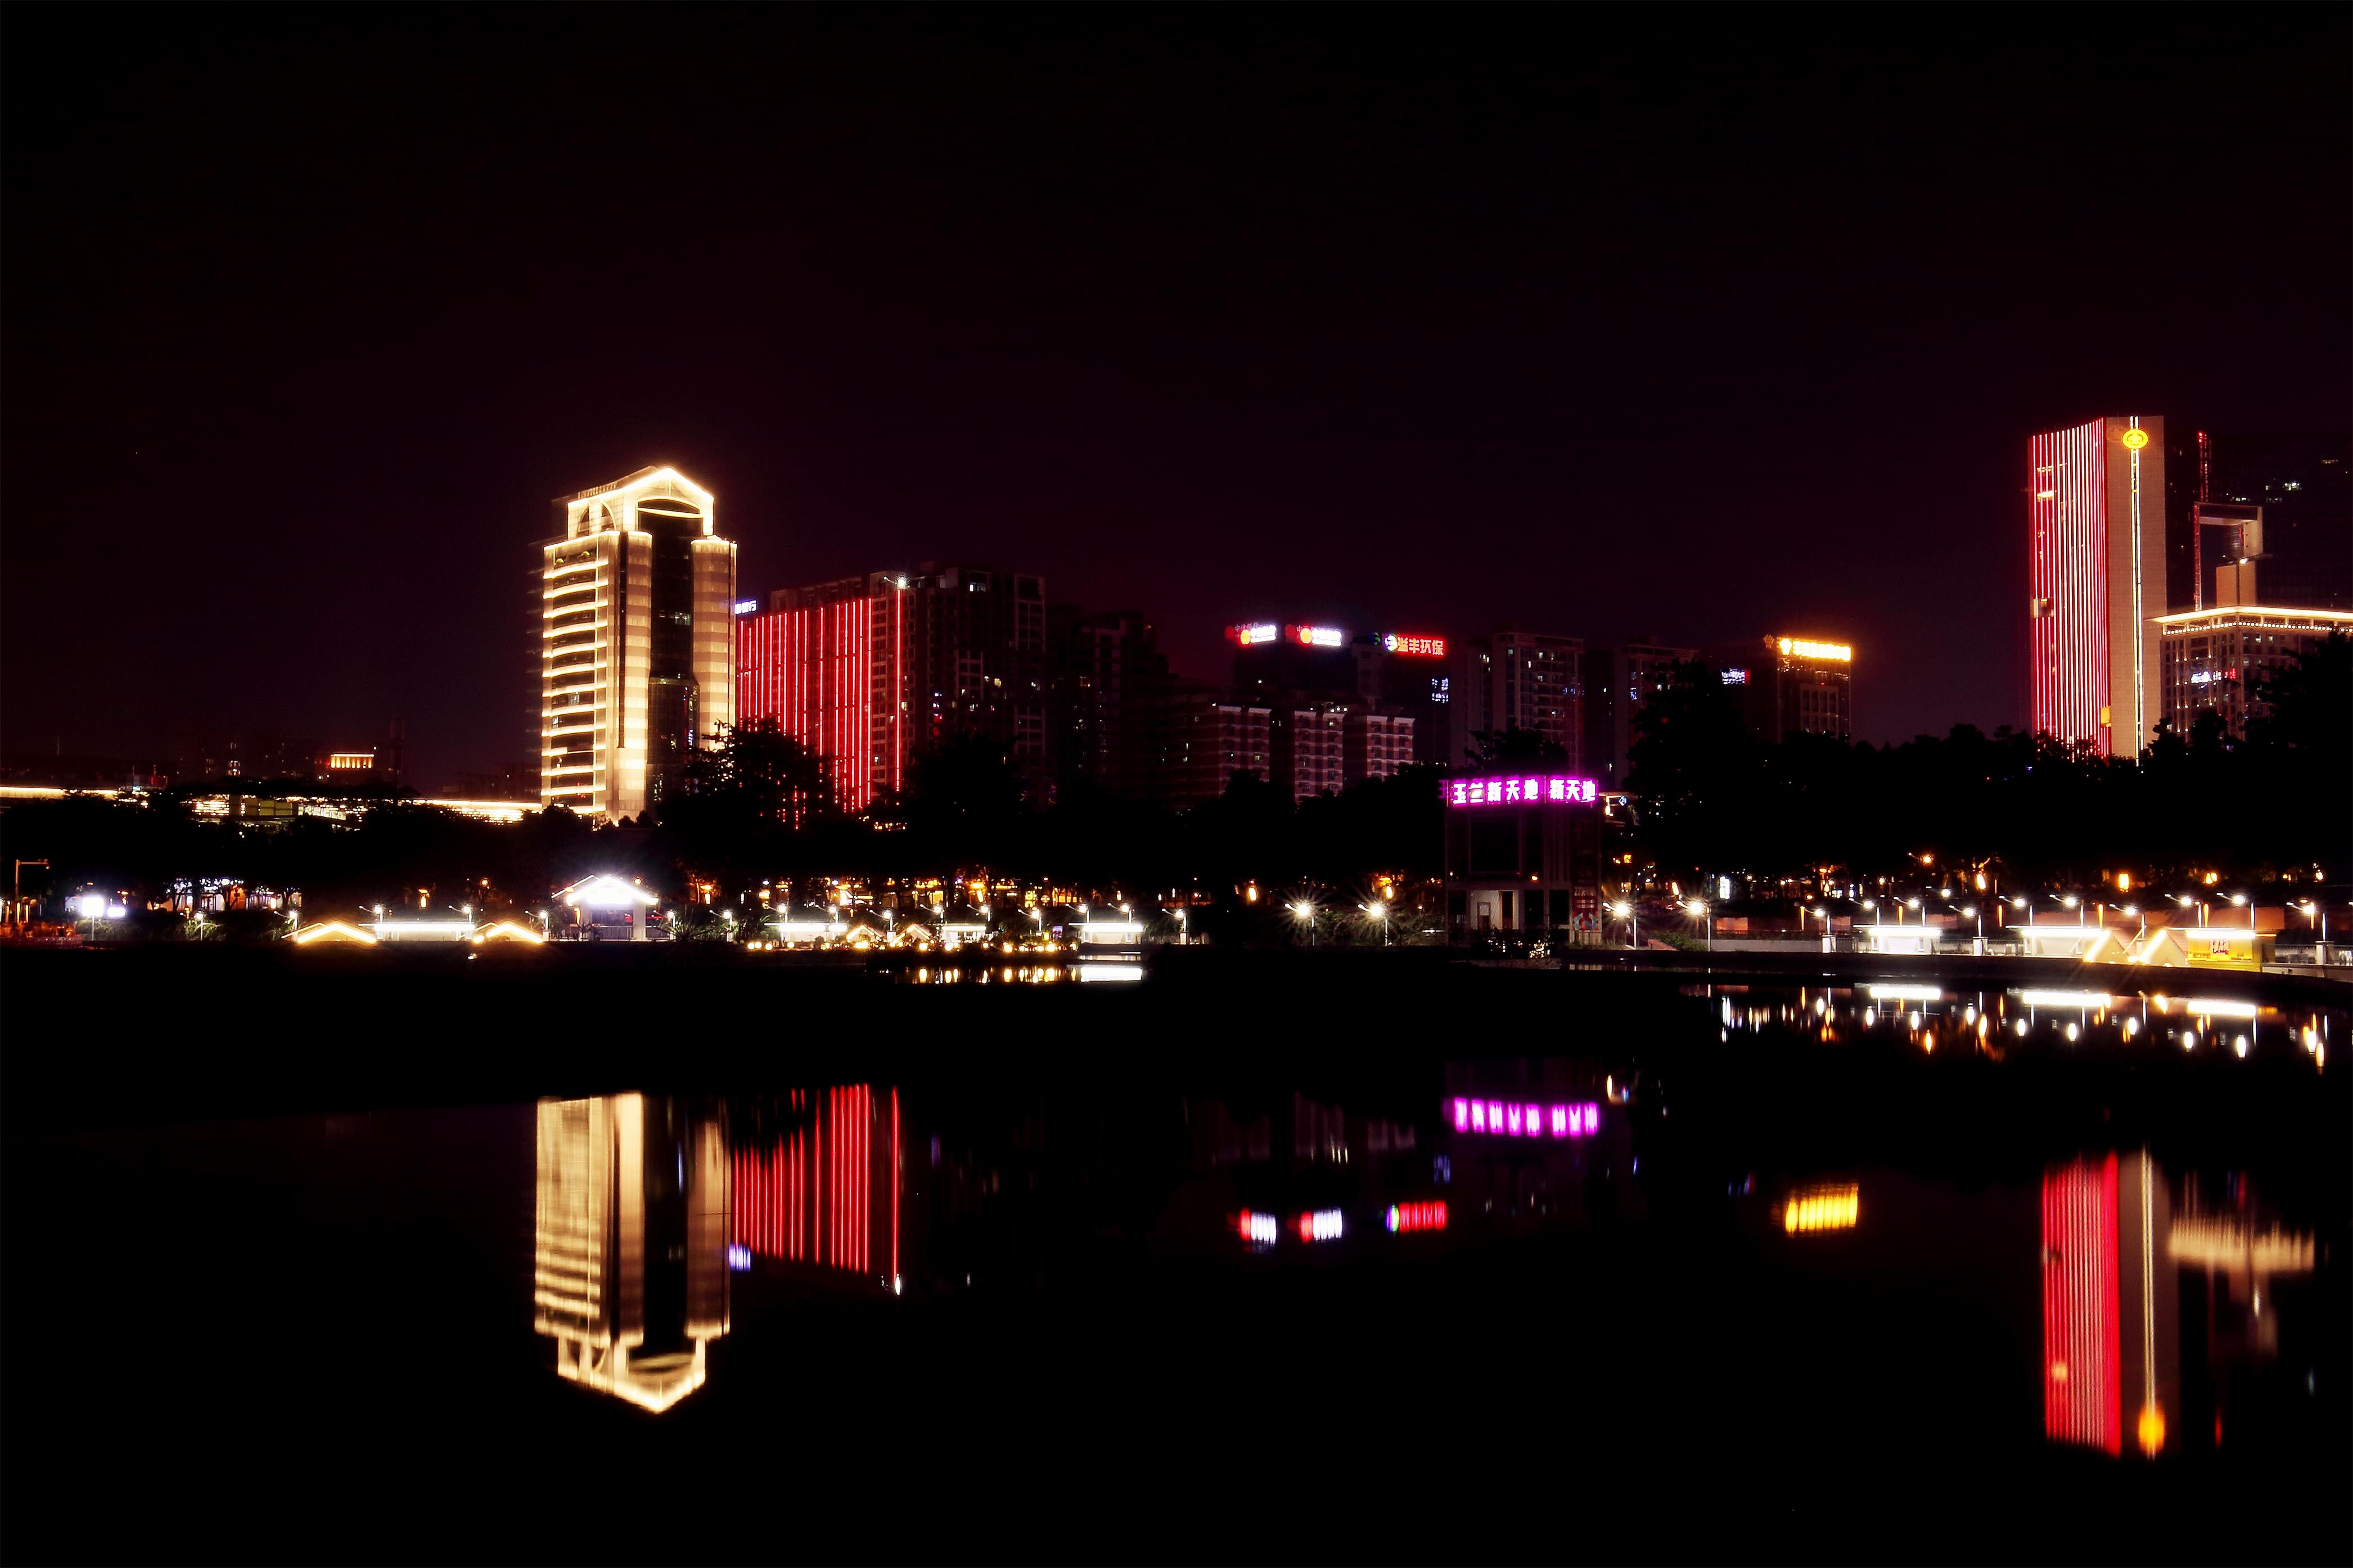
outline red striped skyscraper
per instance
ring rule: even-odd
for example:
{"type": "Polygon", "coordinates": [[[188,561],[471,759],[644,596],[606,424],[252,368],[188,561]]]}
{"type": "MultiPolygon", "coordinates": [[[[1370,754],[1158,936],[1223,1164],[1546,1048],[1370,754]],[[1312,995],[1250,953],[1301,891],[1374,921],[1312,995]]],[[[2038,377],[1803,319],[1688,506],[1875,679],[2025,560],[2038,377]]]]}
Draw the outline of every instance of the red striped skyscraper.
{"type": "Polygon", "coordinates": [[[735,699],[738,721],[750,726],[769,720],[826,763],[839,809],[862,811],[881,790],[895,795],[903,785],[908,760],[903,702],[908,596],[902,579],[878,574],[777,594],[777,607],[736,618],[737,654],[735,699]]]}
{"type": "Polygon", "coordinates": [[[2157,619],[2167,611],[2165,446],[2162,418],[2121,415],[2030,438],[2032,728],[2069,742],[2089,742],[2104,755],[2132,757],[2147,743],[2163,707],[2157,619]]]}

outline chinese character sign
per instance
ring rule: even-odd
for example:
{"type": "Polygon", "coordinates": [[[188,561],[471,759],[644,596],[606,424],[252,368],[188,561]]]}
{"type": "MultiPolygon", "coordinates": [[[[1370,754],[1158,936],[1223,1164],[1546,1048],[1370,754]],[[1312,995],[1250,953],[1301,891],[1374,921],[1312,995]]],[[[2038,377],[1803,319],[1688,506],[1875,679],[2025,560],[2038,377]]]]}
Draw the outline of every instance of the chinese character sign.
{"type": "Polygon", "coordinates": [[[1450,805],[1459,807],[1504,805],[1588,804],[1598,801],[1598,785],[1594,780],[1550,774],[1452,780],[1444,786],[1450,805]]]}

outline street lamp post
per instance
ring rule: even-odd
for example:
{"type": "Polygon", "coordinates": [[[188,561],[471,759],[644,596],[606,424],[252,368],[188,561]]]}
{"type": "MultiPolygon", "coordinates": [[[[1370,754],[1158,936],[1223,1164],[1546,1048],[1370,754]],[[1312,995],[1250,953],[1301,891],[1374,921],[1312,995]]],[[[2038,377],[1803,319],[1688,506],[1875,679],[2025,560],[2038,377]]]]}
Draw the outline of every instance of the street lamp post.
{"type": "Polygon", "coordinates": [[[1314,919],[1315,911],[1313,903],[1303,899],[1293,903],[1291,912],[1305,925],[1310,948],[1314,945],[1314,919]]]}
{"type": "Polygon", "coordinates": [[[2242,893],[2234,893],[2230,900],[2233,906],[2245,906],[2247,910],[2248,929],[2252,933],[2255,928],[2255,913],[2253,906],[2246,895],[2242,893]]]}
{"type": "Polygon", "coordinates": [[[1630,950],[1639,950],[1638,912],[1631,900],[1622,900],[1613,905],[1612,911],[1618,918],[1629,920],[1630,924],[1630,950]]]}
{"type": "Polygon", "coordinates": [[[1702,920],[1707,950],[1712,952],[1713,945],[1713,922],[1708,914],[1709,906],[1704,900],[1693,900],[1686,906],[1687,910],[1695,917],[1702,920]]]}

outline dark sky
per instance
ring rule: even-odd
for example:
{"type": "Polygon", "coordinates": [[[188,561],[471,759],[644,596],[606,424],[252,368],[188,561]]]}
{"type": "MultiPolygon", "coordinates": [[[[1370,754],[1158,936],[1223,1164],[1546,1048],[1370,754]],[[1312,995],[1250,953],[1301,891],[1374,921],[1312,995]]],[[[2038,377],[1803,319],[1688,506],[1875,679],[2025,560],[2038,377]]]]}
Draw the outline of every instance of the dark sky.
{"type": "Polygon", "coordinates": [[[11,750],[159,752],[184,721],[362,742],[405,715],[422,784],[525,752],[524,580],[556,495],[669,461],[714,489],[750,591],[935,558],[1044,573],[1054,598],[1145,610],[1187,672],[1222,675],[1221,625],[1259,613],[1465,635],[1506,619],[1597,641],[1810,630],[1858,645],[1858,728],[1870,739],[2021,718],[2025,436],[2104,413],[2155,413],[2221,429],[2341,428],[2352,418],[2347,8],[918,9],[14,8],[5,16],[5,471],[0,471],[0,740],[11,750]]]}

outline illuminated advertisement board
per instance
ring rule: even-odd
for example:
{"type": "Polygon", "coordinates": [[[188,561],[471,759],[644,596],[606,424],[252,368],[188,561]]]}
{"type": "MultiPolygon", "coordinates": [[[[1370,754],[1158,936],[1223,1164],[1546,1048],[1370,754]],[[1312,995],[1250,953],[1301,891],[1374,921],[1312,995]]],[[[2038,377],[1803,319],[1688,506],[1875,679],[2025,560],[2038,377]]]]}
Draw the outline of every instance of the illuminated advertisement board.
{"type": "Polygon", "coordinates": [[[1595,780],[1552,774],[1449,781],[1444,786],[1448,805],[1457,807],[1507,805],[1559,804],[1592,804],[1599,798],[1595,780]]]}
{"type": "Polygon", "coordinates": [[[1227,639],[1237,646],[1246,647],[1273,643],[1281,637],[1282,630],[1273,624],[1231,625],[1226,631],[1227,639]]]}
{"type": "Polygon", "coordinates": [[[1282,628],[1285,638],[1306,647],[1338,648],[1345,647],[1347,640],[1345,631],[1336,627],[1291,625],[1282,628]]]}
{"type": "Polygon", "coordinates": [[[1599,1109],[1597,1102],[1543,1104],[1459,1098],[1451,1100],[1451,1121],[1456,1131],[1509,1137],[1567,1139],[1591,1135],[1599,1131],[1599,1109]]]}
{"type": "Polygon", "coordinates": [[[1775,647],[1781,656],[1845,663],[1852,661],[1852,646],[1781,636],[1776,639],[1775,647]]]}
{"type": "Polygon", "coordinates": [[[1382,635],[1380,645],[1386,651],[1397,655],[1413,657],[1443,658],[1448,650],[1444,637],[1390,633],[1382,635]]]}

